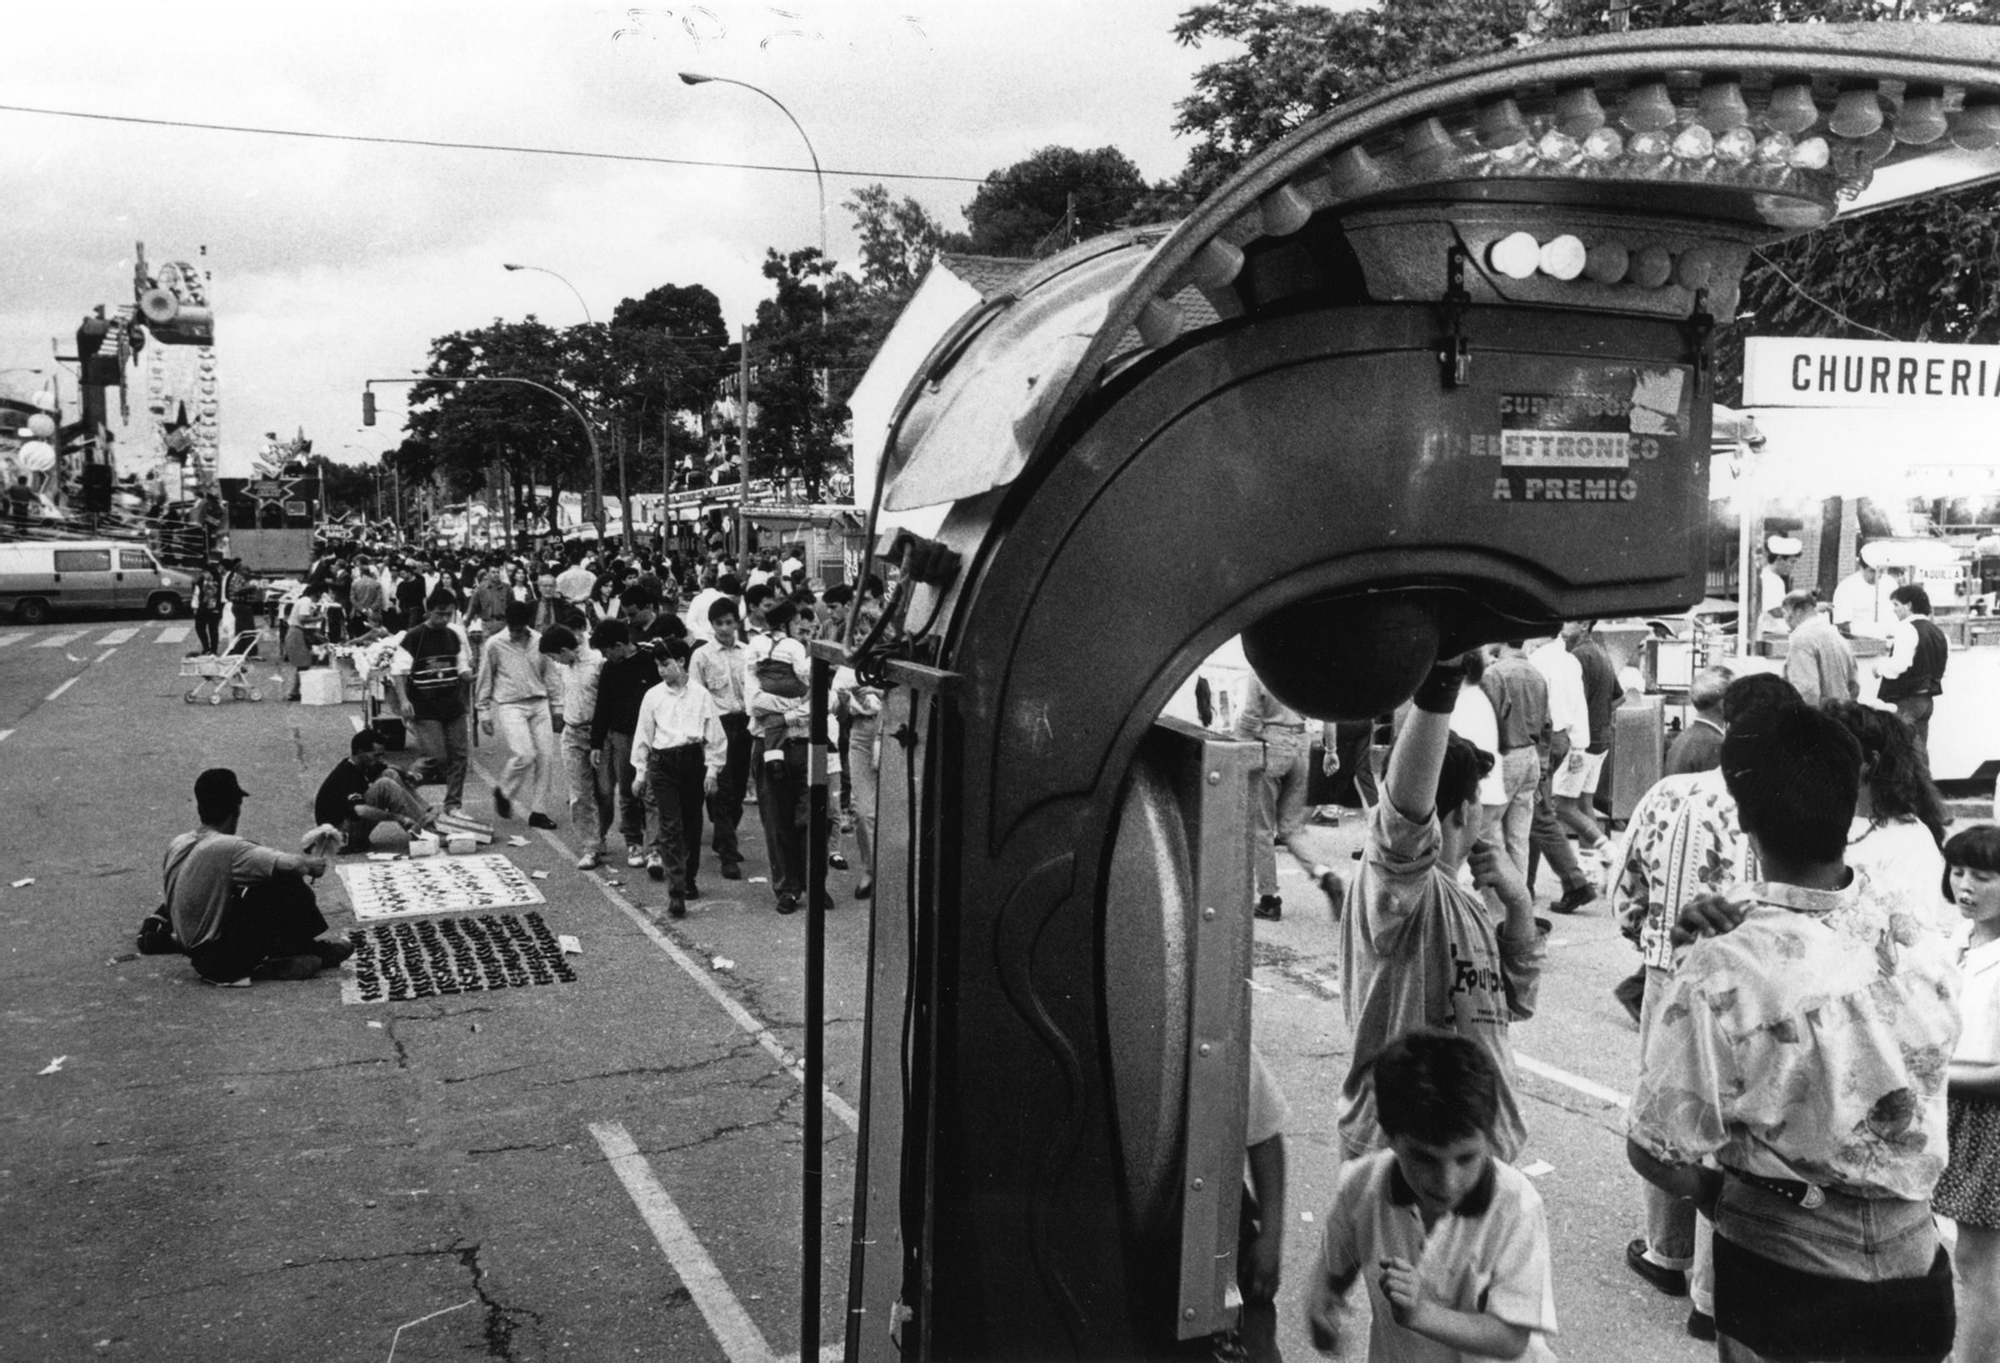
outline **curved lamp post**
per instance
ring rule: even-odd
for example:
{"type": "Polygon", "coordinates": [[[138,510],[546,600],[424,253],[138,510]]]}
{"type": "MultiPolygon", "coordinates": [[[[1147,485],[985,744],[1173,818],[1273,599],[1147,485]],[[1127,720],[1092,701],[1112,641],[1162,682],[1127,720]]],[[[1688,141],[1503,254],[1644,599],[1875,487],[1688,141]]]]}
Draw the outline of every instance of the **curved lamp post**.
{"type": "Polygon", "coordinates": [[[792,124],[805,144],[814,169],[818,194],[819,244],[823,262],[827,252],[826,209],[824,179],[814,147],[802,126],[785,105],[768,91],[758,86],[737,79],[694,72],[683,71],[678,73],[679,78],[685,85],[696,86],[707,83],[720,83],[738,86],[762,96],[776,106],[792,124]]]}
{"type": "Polygon", "coordinates": [[[503,269],[509,272],[530,271],[548,274],[565,284],[576,297],[588,323],[594,326],[594,319],[583,296],[574,284],[561,274],[551,269],[535,265],[516,263],[503,263],[503,269]]]}

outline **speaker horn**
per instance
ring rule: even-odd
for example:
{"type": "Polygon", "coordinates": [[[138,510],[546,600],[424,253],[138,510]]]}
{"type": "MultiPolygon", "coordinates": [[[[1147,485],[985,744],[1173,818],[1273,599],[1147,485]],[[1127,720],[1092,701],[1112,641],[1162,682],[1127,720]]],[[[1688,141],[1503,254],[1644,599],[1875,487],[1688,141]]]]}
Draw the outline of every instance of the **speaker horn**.
{"type": "Polygon", "coordinates": [[[180,314],[179,300],[167,289],[153,288],[142,292],[139,297],[139,310],[147,322],[156,325],[165,325],[173,322],[180,314]]]}

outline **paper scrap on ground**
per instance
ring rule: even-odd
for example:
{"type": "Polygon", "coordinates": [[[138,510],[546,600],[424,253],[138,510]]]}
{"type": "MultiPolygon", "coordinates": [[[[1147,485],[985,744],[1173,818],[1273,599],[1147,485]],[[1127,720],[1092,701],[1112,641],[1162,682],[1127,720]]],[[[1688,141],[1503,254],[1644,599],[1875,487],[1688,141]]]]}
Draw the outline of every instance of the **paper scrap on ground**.
{"type": "Polygon", "coordinates": [[[510,835],[508,838],[508,845],[515,847],[525,847],[529,845],[529,841],[526,837],[519,835],[510,835]]]}
{"type": "Polygon", "coordinates": [[[716,955],[712,960],[712,967],[718,971],[732,971],[736,963],[731,959],[716,955]]]}
{"type": "Polygon", "coordinates": [[[533,879],[540,880],[547,880],[549,872],[543,870],[533,870],[528,873],[533,879]]]}
{"type": "Polygon", "coordinates": [[[399,854],[391,852],[371,852],[366,855],[371,862],[386,862],[396,860],[399,854]]]}
{"type": "Polygon", "coordinates": [[[562,953],[570,955],[578,955],[583,954],[579,938],[570,934],[558,934],[557,940],[562,953]]]}
{"type": "Polygon", "coordinates": [[[1522,1173],[1532,1178],[1538,1178],[1554,1171],[1554,1166],[1542,1160],[1537,1160],[1521,1168],[1522,1173]]]}
{"type": "Polygon", "coordinates": [[[748,878],[747,883],[768,883],[768,878],[764,876],[753,876],[748,878]]]}
{"type": "Polygon", "coordinates": [[[1301,1221],[1305,1223],[1312,1223],[1314,1220],[1314,1215],[1311,1211],[1301,1212],[1301,1221]]]}
{"type": "Polygon", "coordinates": [[[60,1071],[68,1057],[66,1055],[53,1058],[46,1067],[39,1071],[37,1075],[47,1075],[56,1073],[60,1071]]]}
{"type": "Polygon", "coordinates": [[[27,877],[15,880],[11,883],[13,888],[24,888],[32,885],[36,882],[34,877],[27,877]]]}

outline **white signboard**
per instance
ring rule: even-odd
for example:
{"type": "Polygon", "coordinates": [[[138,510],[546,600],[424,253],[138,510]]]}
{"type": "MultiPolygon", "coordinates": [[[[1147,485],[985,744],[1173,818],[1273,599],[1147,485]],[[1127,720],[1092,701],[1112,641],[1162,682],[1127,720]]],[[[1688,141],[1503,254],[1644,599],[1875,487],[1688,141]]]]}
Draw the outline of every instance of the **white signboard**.
{"type": "Polygon", "coordinates": [[[1745,340],[1743,407],[1889,408],[1938,411],[1992,408],[2000,411],[2000,347],[1835,339],[1750,337],[1745,340]]]}

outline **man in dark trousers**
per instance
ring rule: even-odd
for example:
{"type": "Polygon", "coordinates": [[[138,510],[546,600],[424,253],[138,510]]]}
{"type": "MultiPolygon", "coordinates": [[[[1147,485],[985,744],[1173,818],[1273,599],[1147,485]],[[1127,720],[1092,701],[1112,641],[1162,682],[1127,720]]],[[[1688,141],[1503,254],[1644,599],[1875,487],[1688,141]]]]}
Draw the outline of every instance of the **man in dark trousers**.
{"type": "Polygon", "coordinates": [[[1949,658],[1949,643],[1930,617],[1930,603],[1926,589],[1913,583],[1896,588],[1890,595],[1891,606],[1899,622],[1892,636],[1890,656],[1877,664],[1880,700],[1892,704],[1915,731],[1917,746],[1928,766],[1928,726],[1949,658]]]}
{"type": "Polygon", "coordinates": [[[644,867],[648,854],[648,811],[632,758],[632,746],[640,709],[647,692],[660,683],[660,673],[653,655],[636,647],[624,620],[615,618],[602,621],[592,633],[591,643],[604,657],[591,724],[590,749],[603,754],[600,761],[610,766],[610,782],[616,790],[616,817],[627,852],[628,867],[644,867]]]}
{"type": "Polygon", "coordinates": [[[163,870],[165,901],[176,937],[202,980],[221,987],[248,987],[254,979],[305,979],[348,958],[354,948],[346,942],[318,938],[328,928],[308,882],[326,874],[326,858],[282,853],[236,836],[245,793],[231,769],[215,768],[201,772],[194,785],[200,827],[175,837],[165,855],[163,870]]]}

